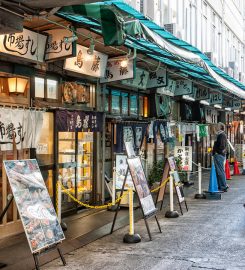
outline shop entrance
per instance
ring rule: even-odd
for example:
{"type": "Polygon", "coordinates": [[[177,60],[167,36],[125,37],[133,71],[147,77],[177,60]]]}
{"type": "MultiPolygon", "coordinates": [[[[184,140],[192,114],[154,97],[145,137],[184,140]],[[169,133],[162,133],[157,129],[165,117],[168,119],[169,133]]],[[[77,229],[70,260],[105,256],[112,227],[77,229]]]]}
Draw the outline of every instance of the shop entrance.
{"type": "MultiPolygon", "coordinates": [[[[93,182],[93,178],[94,174],[93,169],[93,158],[94,132],[58,132],[58,147],[59,179],[65,188],[76,198],[81,202],[92,203],[94,187],[93,182]]],[[[73,210],[77,210],[79,206],[66,194],[62,192],[62,202],[61,209],[63,213],[73,210]]]]}

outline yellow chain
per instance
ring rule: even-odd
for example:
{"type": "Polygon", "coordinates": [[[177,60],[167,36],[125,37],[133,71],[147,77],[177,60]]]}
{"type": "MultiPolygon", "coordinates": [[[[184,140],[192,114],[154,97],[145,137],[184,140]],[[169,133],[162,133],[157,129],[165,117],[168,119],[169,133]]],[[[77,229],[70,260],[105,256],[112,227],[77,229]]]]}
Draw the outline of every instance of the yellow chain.
{"type": "MultiPolygon", "coordinates": [[[[95,206],[90,205],[82,202],[77,199],[68,191],[67,190],[62,184],[58,179],[56,189],[56,211],[58,215],[58,189],[60,184],[62,191],[67,194],[72,200],[76,202],[82,206],[83,206],[87,208],[94,209],[105,209],[108,207],[112,206],[113,204],[112,202],[105,205],[95,206]]],[[[161,184],[161,185],[156,188],[150,191],[153,193],[157,191],[161,188],[169,181],[169,176],[168,178],[164,180],[161,184]]],[[[124,191],[122,196],[118,197],[115,201],[115,205],[116,204],[123,198],[127,195],[128,195],[129,191],[124,191]]]]}

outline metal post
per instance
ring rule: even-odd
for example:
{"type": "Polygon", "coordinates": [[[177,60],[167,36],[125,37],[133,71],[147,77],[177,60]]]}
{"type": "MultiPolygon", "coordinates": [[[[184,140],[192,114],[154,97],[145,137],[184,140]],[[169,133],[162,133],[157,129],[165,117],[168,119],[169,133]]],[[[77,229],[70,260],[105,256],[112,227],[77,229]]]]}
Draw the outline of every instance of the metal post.
{"type": "Polygon", "coordinates": [[[135,234],[134,231],[134,221],[133,204],[133,192],[132,188],[129,188],[129,233],[125,235],[123,240],[125,244],[126,243],[137,243],[141,241],[141,238],[139,234],[135,234]]]}
{"type": "Polygon", "coordinates": [[[198,163],[198,194],[195,195],[195,199],[204,199],[206,198],[205,194],[202,193],[202,170],[201,163],[198,163]]]}
{"type": "Polygon", "coordinates": [[[117,207],[116,204],[115,206],[116,194],[116,166],[114,161],[113,171],[112,186],[112,206],[107,208],[109,209],[107,210],[114,211],[118,208],[117,207]]]}
{"type": "Polygon", "coordinates": [[[173,179],[172,172],[170,172],[169,183],[169,188],[170,204],[170,210],[165,213],[165,217],[168,218],[175,218],[179,217],[179,216],[178,212],[174,210],[173,201],[173,179]]]}

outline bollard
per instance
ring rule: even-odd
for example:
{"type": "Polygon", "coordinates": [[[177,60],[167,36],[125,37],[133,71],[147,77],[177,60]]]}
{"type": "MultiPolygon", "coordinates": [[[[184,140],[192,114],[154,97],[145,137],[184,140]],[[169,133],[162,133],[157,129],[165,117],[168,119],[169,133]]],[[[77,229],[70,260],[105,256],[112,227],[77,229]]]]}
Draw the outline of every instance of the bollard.
{"type": "Polygon", "coordinates": [[[198,163],[198,194],[195,195],[195,199],[204,199],[206,198],[205,194],[202,193],[202,187],[201,189],[202,183],[202,172],[201,163],[198,163]]]}
{"type": "Polygon", "coordinates": [[[115,163],[114,161],[113,171],[112,186],[112,206],[107,208],[109,209],[108,210],[112,211],[116,211],[117,207],[115,204],[116,196],[116,168],[115,163]]]}
{"type": "Polygon", "coordinates": [[[133,191],[131,187],[129,190],[129,233],[124,236],[123,241],[125,243],[137,243],[141,241],[141,238],[139,234],[135,234],[134,231],[134,221],[133,204],[133,191]]]}
{"type": "Polygon", "coordinates": [[[168,218],[175,218],[179,217],[179,216],[178,212],[173,209],[173,179],[172,172],[170,172],[169,182],[169,186],[170,202],[170,210],[165,213],[165,217],[168,218]]]}

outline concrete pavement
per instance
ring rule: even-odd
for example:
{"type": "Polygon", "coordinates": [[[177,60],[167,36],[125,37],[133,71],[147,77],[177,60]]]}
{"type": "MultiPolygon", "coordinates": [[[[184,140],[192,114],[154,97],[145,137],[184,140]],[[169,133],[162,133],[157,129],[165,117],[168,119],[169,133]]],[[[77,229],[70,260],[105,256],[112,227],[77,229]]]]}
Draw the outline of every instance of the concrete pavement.
{"type": "Polygon", "coordinates": [[[245,211],[243,204],[245,201],[245,176],[236,176],[229,182],[230,188],[228,192],[222,194],[222,200],[218,201],[206,200],[197,200],[193,199],[193,194],[187,198],[189,208],[188,212],[176,219],[166,219],[164,215],[166,208],[158,214],[163,233],[159,233],[154,219],[150,219],[149,222],[153,237],[153,241],[149,241],[143,219],[139,221],[135,224],[135,229],[142,237],[142,242],[137,244],[132,245],[124,244],[122,241],[124,235],[128,230],[128,226],[118,230],[111,235],[106,236],[92,243],[65,255],[67,262],[67,266],[63,267],[60,260],[56,260],[42,267],[43,270],[63,269],[76,270],[80,270],[84,269],[89,270],[126,270],[147,269],[156,270],[163,269],[170,270],[179,269],[183,270],[188,269],[226,269],[228,270],[245,269],[245,211]]]}

